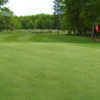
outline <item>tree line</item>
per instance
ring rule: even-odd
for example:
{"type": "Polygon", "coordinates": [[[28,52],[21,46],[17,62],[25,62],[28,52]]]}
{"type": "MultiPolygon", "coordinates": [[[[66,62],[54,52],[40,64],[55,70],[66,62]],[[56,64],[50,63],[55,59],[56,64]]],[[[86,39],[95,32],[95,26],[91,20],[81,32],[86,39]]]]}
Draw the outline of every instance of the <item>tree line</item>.
{"type": "Polygon", "coordinates": [[[9,1],[7,0],[0,0],[0,31],[3,30],[7,30],[22,29],[54,29],[56,28],[54,19],[54,15],[46,14],[42,14],[27,16],[15,16],[14,13],[8,8],[3,6],[9,1]]]}
{"type": "Polygon", "coordinates": [[[45,14],[37,14],[39,15],[25,16],[19,16],[21,17],[16,16],[16,18],[19,22],[20,24],[20,28],[25,29],[55,29],[54,20],[54,16],[53,15],[45,14]]]}
{"type": "Polygon", "coordinates": [[[0,0],[0,30],[9,30],[20,29],[57,29],[68,30],[68,33],[72,34],[85,35],[90,33],[92,29],[92,26],[96,24],[100,25],[100,12],[99,10],[100,8],[99,3],[100,5],[100,0],[66,0],[54,0],[54,14],[51,15],[47,14],[43,14],[27,16],[15,16],[11,10],[6,7],[2,6],[4,5],[9,1],[7,0],[0,0]]]}
{"type": "Polygon", "coordinates": [[[41,14],[29,16],[14,16],[13,12],[11,11],[7,8],[2,8],[2,11],[0,15],[0,30],[7,30],[22,29],[55,29],[56,28],[54,24],[54,16],[53,15],[45,14],[41,14]],[[3,16],[4,10],[7,14],[6,16],[6,14],[4,15],[3,16]]]}
{"type": "Polygon", "coordinates": [[[67,29],[69,32],[70,33],[74,34],[85,35],[89,33],[89,31],[90,33],[93,27],[93,25],[97,24],[100,25],[100,8],[99,3],[100,5],[100,0],[54,0],[54,8],[56,15],[61,16],[59,17],[60,19],[60,24],[63,29],[67,29]]]}

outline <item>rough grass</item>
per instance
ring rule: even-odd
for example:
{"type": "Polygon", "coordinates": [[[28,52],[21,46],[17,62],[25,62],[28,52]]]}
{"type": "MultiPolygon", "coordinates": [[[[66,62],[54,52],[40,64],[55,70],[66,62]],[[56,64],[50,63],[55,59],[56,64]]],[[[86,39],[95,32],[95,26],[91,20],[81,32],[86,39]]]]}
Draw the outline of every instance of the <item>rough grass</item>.
{"type": "Polygon", "coordinates": [[[16,33],[0,33],[0,100],[99,100],[100,98],[100,94],[99,96],[100,90],[100,77],[99,79],[100,73],[100,44],[98,43],[93,43],[89,38],[81,37],[66,36],[64,35],[56,36],[55,34],[49,35],[42,34],[42,35],[38,34],[38,35],[30,33],[26,34],[27,33],[18,33],[14,32],[16,33]]]}

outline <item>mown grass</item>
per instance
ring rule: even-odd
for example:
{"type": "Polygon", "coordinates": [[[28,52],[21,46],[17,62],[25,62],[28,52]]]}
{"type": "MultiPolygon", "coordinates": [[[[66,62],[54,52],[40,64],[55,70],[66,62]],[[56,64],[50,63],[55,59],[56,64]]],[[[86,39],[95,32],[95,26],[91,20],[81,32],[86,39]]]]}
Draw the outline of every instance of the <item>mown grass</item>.
{"type": "Polygon", "coordinates": [[[91,43],[92,42],[91,39],[84,37],[80,39],[80,37],[76,36],[72,37],[74,36],[69,36],[67,35],[66,37],[66,34],[61,34],[57,35],[57,33],[36,33],[36,34],[32,32],[25,32],[21,31],[23,32],[0,32],[0,42],[65,42],[80,43],[88,43],[86,42],[91,43]]]}
{"type": "Polygon", "coordinates": [[[14,32],[8,32],[10,33],[2,32],[4,33],[0,33],[0,100],[99,100],[100,98],[100,94],[99,96],[100,90],[100,77],[99,79],[100,73],[100,44],[98,43],[92,42],[91,39],[84,37],[71,36],[61,35],[58,36],[54,34],[38,34],[19,32],[20,33],[14,32]]]}

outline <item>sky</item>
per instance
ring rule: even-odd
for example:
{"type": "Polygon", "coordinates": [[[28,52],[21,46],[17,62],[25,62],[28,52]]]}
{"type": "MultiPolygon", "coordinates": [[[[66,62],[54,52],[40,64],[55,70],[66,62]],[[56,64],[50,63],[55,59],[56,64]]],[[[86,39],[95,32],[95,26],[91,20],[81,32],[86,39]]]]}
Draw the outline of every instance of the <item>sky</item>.
{"type": "Polygon", "coordinates": [[[43,13],[48,14],[52,14],[53,12],[53,0],[9,0],[9,2],[6,6],[10,8],[14,13],[14,14],[18,16],[31,15],[39,14],[43,13]]]}

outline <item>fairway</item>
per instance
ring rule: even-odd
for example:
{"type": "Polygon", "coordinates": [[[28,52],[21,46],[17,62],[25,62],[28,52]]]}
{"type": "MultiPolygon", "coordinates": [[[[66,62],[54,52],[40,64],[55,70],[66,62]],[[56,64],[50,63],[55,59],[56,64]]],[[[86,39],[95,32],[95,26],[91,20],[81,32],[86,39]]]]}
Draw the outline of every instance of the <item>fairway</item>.
{"type": "MultiPolygon", "coordinates": [[[[100,90],[100,49],[99,44],[85,43],[72,43],[67,42],[67,35],[66,37],[66,42],[46,42],[48,43],[42,42],[12,42],[1,42],[0,45],[0,100],[99,100],[100,98],[100,94],[99,96],[100,90]]],[[[78,42],[80,38],[80,42],[83,39],[79,37],[78,42]]],[[[73,38],[71,36],[69,40],[73,38]]],[[[2,38],[3,40],[3,36],[2,34],[2,38]]]]}

